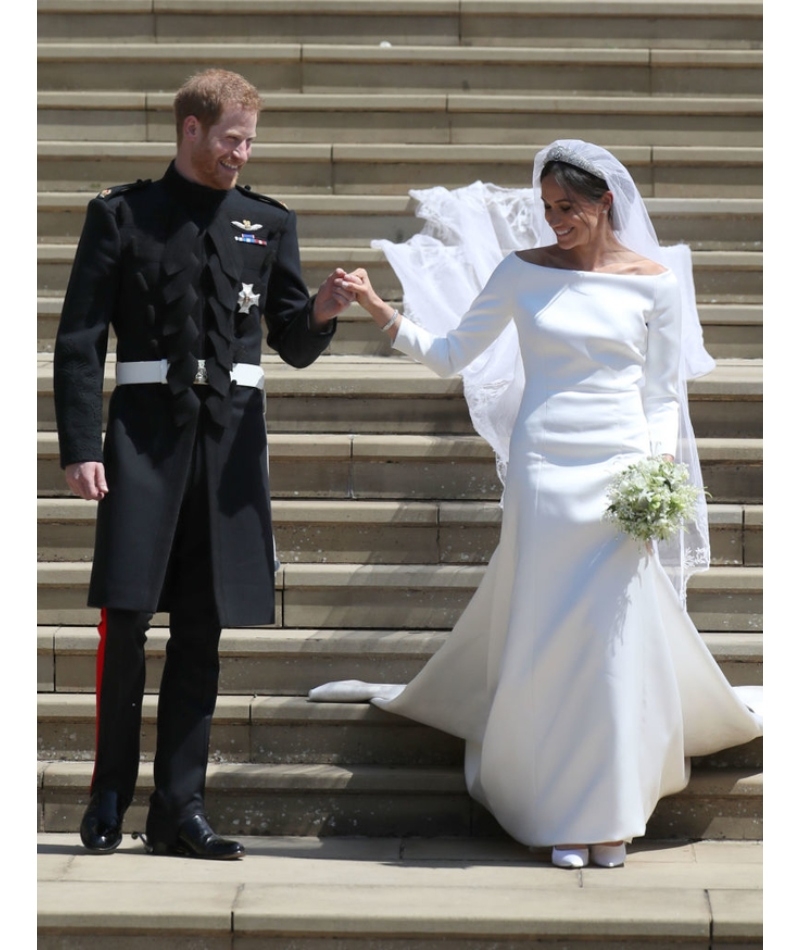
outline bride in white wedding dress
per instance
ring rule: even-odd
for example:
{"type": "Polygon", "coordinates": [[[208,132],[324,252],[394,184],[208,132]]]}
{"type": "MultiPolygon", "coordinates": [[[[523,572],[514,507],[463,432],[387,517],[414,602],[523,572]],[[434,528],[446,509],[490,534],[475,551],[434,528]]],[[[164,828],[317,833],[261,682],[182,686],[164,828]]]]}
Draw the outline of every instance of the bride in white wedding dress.
{"type": "MultiPolygon", "coordinates": [[[[659,248],[643,202],[625,168],[604,149],[574,139],[554,143],[536,156],[531,204],[534,245],[504,255],[457,326],[436,332],[417,305],[405,318],[376,295],[364,270],[356,269],[344,282],[398,349],[444,376],[462,373],[476,426],[484,434],[485,416],[501,418],[488,437],[497,450],[505,483],[501,536],[479,588],[442,648],[406,687],[346,681],[319,686],[308,695],[314,701],[366,701],[466,739],[465,775],[469,790],[520,843],[553,846],[553,863],[561,867],[617,866],[625,862],[625,842],[641,835],[660,797],[682,790],[688,781],[688,758],[744,743],[762,733],[756,690],[731,688],[682,606],[685,571],[666,571],[658,552],[649,553],[603,518],[611,477],[633,462],[655,453],[697,461],[686,412],[685,377],[713,365],[702,347],[687,256],[659,248]],[[503,415],[512,419],[506,454],[503,415]]],[[[676,558],[688,571],[697,568],[707,550],[707,537],[676,558]]],[[[429,286],[423,241],[417,277],[400,274],[404,285],[429,286]]],[[[499,190],[481,186],[490,203],[499,190]]],[[[705,526],[702,507],[698,537],[705,526]]]]}

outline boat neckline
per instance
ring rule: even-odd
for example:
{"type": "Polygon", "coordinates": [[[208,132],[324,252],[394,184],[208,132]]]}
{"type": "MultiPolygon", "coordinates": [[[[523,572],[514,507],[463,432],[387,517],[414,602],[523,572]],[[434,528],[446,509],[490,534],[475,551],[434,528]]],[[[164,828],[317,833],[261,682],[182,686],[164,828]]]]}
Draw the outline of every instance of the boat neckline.
{"type": "Polygon", "coordinates": [[[520,255],[520,251],[514,251],[513,256],[522,263],[526,265],[550,271],[576,274],[619,277],[650,278],[655,278],[664,276],[672,272],[668,269],[656,274],[619,273],[607,271],[595,271],[572,268],[553,267],[539,264],[523,259],[520,255]]]}

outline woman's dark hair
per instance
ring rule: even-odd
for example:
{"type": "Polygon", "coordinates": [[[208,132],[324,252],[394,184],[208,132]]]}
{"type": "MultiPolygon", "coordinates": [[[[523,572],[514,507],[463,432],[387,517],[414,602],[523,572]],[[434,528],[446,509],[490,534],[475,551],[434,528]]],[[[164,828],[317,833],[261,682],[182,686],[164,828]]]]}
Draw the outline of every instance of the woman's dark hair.
{"type": "MultiPolygon", "coordinates": [[[[540,182],[549,176],[553,177],[557,183],[573,201],[577,198],[594,204],[599,203],[604,195],[610,190],[606,181],[602,178],[576,166],[562,161],[555,160],[546,162],[541,173],[540,182]]],[[[613,226],[613,204],[609,211],[609,223],[613,226]]]]}

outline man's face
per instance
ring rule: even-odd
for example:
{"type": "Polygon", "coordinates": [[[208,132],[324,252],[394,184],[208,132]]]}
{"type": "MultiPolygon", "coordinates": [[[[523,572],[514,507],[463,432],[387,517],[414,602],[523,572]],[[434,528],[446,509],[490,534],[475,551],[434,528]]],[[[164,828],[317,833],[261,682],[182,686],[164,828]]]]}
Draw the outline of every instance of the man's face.
{"type": "Polygon", "coordinates": [[[227,107],[216,123],[205,130],[195,116],[188,117],[184,125],[184,136],[180,149],[185,159],[180,169],[187,177],[203,185],[216,189],[227,190],[233,188],[237,182],[239,171],[249,159],[252,143],[256,135],[257,113],[234,107],[227,107]]]}

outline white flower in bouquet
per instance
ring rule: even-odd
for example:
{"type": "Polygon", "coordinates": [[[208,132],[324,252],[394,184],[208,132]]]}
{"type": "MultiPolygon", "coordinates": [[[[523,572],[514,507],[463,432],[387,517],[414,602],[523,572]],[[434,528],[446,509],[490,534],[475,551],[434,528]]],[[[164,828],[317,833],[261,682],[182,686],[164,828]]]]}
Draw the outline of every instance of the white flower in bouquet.
{"type": "Polygon", "coordinates": [[[613,478],[608,490],[609,504],[603,517],[617,524],[620,530],[633,538],[650,546],[650,541],[670,539],[693,514],[702,491],[690,483],[688,466],[657,456],[647,458],[633,464],[613,478]]]}

